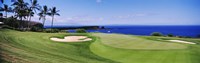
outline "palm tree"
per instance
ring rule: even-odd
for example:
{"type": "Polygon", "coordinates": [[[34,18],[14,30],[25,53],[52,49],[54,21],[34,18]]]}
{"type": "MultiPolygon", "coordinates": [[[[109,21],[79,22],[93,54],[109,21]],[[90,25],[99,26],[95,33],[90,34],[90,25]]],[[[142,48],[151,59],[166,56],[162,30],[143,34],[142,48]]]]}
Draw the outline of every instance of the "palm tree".
{"type": "Polygon", "coordinates": [[[31,2],[30,10],[31,9],[32,11],[33,9],[35,13],[37,11],[35,10],[40,10],[41,6],[39,5],[37,0],[30,0],[31,2]]]}
{"type": "Polygon", "coordinates": [[[15,2],[11,5],[14,6],[14,12],[17,14],[15,16],[19,18],[21,22],[20,25],[21,25],[20,28],[23,28],[23,25],[25,25],[21,23],[23,23],[22,19],[25,18],[25,20],[28,12],[27,9],[28,11],[28,3],[25,3],[24,0],[19,0],[15,2]]]}
{"type": "Polygon", "coordinates": [[[4,4],[4,7],[0,7],[0,11],[4,11],[5,13],[5,18],[7,18],[7,14],[8,12],[12,12],[12,8],[10,7],[7,6],[9,5],[4,4]]]}
{"type": "Polygon", "coordinates": [[[30,25],[31,17],[35,16],[34,15],[34,12],[30,9],[28,9],[27,12],[27,22],[28,20],[27,25],[28,26],[27,29],[31,28],[30,27],[30,25]]]}
{"type": "Polygon", "coordinates": [[[37,0],[30,0],[31,3],[31,5],[28,12],[29,14],[28,17],[29,17],[29,20],[28,20],[29,22],[28,22],[28,29],[30,25],[31,17],[34,16],[34,12],[36,12],[36,10],[40,10],[41,7],[40,7],[40,5],[39,5],[37,0]],[[33,11],[35,11],[33,12],[33,11]]]}
{"type": "Polygon", "coordinates": [[[43,27],[44,29],[45,19],[46,21],[46,16],[49,12],[49,10],[47,6],[45,6],[47,5],[43,6],[43,10],[42,8],[40,12],[38,15],[40,16],[39,19],[40,21],[42,18],[43,22],[42,25],[43,23],[43,27]]]}
{"type": "Polygon", "coordinates": [[[54,19],[55,14],[56,15],[60,16],[59,12],[58,14],[59,10],[56,10],[56,7],[52,7],[54,8],[50,9],[50,13],[47,14],[52,17],[51,28],[51,32],[52,30],[53,25],[54,21],[53,23],[54,19]]]}

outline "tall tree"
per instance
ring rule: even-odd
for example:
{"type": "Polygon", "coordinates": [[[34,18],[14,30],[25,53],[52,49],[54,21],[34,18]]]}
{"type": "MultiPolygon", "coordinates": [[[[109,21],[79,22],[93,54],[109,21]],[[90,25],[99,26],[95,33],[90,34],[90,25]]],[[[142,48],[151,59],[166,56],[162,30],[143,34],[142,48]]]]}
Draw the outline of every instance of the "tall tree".
{"type": "Polygon", "coordinates": [[[0,7],[0,11],[4,11],[5,13],[5,18],[7,18],[7,14],[8,12],[12,12],[12,8],[11,7],[7,7],[9,6],[5,4],[4,5],[3,7],[0,7]]]}
{"type": "Polygon", "coordinates": [[[51,28],[51,32],[52,30],[54,21],[54,17],[55,15],[60,16],[59,12],[58,14],[59,10],[56,10],[56,7],[52,7],[54,8],[50,9],[50,13],[47,14],[52,17],[51,28]]]}
{"type": "Polygon", "coordinates": [[[28,26],[27,29],[31,28],[30,27],[30,25],[31,17],[33,17],[34,16],[34,12],[29,8],[27,11],[27,22],[28,20],[27,25],[28,26]]]}
{"type": "Polygon", "coordinates": [[[43,27],[43,29],[45,24],[46,18],[46,16],[49,12],[49,10],[47,6],[45,6],[47,5],[43,6],[44,7],[41,9],[39,14],[38,15],[40,16],[39,19],[40,21],[42,18],[43,23],[42,21],[43,27]]]}
{"type": "Polygon", "coordinates": [[[28,14],[29,19],[28,22],[29,20],[28,24],[28,28],[29,28],[32,15],[33,16],[34,16],[34,12],[36,12],[36,10],[40,10],[41,6],[39,5],[37,0],[30,0],[31,4],[28,11],[29,15],[28,14]]]}
{"type": "Polygon", "coordinates": [[[21,23],[19,24],[21,25],[20,28],[23,28],[24,25],[22,19],[23,21],[23,18],[27,19],[26,18],[28,11],[26,10],[30,9],[28,7],[29,4],[25,2],[23,1],[25,0],[19,0],[15,2],[11,5],[14,6],[14,12],[17,14],[15,16],[20,19],[21,23]]]}

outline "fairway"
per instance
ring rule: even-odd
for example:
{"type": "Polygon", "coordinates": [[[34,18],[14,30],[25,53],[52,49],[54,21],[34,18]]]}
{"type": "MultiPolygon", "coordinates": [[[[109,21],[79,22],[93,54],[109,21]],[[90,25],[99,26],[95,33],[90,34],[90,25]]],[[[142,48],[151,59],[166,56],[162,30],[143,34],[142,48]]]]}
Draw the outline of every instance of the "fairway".
{"type": "Polygon", "coordinates": [[[200,63],[200,0],[0,0],[0,63],[200,63]]]}
{"type": "Polygon", "coordinates": [[[22,32],[4,29],[5,30],[0,30],[0,62],[3,63],[11,62],[16,63],[199,63],[200,61],[200,44],[199,46],[200,39],[171,38],[165,37],[155,37],[137,36],[129,35],[115,34],[93,33],[50,33],[28,32],[22,32]],[[52,37],[64,38],[66,36],[86,36],[93,39],[92,41],[82,42],[77,42],[79,43],[73,42],[69,43],[65,42],[56,42],[49,39],[52,37]],[[198,43],[194,45],[178,43],[168,42],[167,43],[166,39],[177,40],[181,40],[193,42],[198,43]],[[159,38],[163,40],[155,40],[159,38]]]}
{"type": "Polygon", "coordinates": [[[93,37],[92,37],[88,34],[75,34],[57,33],[46,33],[28,32],[22,32],[10,30],[0,30],[0,62],[3,63],[11,62],[18,63],[115,63],[115,61],[109,60],[98,56],[90,52],[89,46],[92,41],[91,42],[75,43],[63,43],[55,42],[50,40],[50,37],[61,37],[73,35],[73,36],[77,35],[78,36],[88,36],[92,38],[95,38],[93,37]]]}

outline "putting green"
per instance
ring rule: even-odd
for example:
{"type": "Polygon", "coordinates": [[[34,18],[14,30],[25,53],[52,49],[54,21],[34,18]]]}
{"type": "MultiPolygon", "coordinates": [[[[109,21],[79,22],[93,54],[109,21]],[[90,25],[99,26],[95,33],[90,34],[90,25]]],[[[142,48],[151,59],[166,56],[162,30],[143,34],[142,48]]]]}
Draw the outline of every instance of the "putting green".
{"type": "Polygon", "coordinates": [[[102,57],[116,61],[123,63],[196,63],[200,62],[199,57],[198,57],[200,52],[198,49],[200,48],[199,45],[187,45],[175,43],[171,43],[155,41],[155,42],[150,40],[139,38],[132,36],[123,35],[115,34],[92,34],[99,37],[96,42],[92,43],[90,47],[90,50],[97,55],[102,57]],[[186,48],[187,46],[191,46],[187,48],[186,48]]]}
{"type": "Polygon", "coordinates": [[[91,45],[91,51],[97,55],[105,58],[120,62],[125,63],[192,63],[190,58],[190,52],[186,50],[165,50],[161,51],[147,50],[131,50],[115,48],[107,46],[105,46],[101,43],[100,42],[96,42],[91,45]]]}
{"type": "Polygon", "coordinates": [[[186,49],[187,47],[186,45],[177,43],[165,42],[156,41],[144,39],[145,38],[141,38],[134,36],[125,35],[119,34],[93,34],[96,36],[100,37],[101,41],[101,43],[103,43],[105,45],[117,48],[128,49],[137,49],[142,50],[140,49],[155,50],[162,50],[177,49],[186,49]]]}

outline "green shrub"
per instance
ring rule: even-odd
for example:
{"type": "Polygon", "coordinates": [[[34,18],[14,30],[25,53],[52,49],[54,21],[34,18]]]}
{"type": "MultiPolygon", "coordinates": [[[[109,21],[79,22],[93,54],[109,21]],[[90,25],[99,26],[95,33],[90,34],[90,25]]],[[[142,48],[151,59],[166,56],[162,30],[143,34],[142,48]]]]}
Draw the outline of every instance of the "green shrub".
{"type": "Polygon", "coordinates": [[[48,33],[57,33],[61,30],[55,29],[45,29],[45,32],[48,33]]]}
{"type": "Polygon", "coordinates": [[[85,29],[78,29],[77,28],[76,33],[87,33],[85,29]]]}
{"type": "Polygon", "coordinates": [[[60,30],[60,33],[70,33],[66,30],[60,30]]]}
{"type": "Polygon", "coordinates": [[[49,33],[51,33],[51,29],[45,29],[44,32],[49,33]]]}
{"type": "Polygon", "coordinates": [[[31,27],[30,31],[37,32],[41,32],[43,30],[41,29],[43,28],[34,26],[32,27],[31,27]]]}
{"type": "Polygon", "coordinates": [[[163,34],[159,32],[155,32],[151,33],[151,36],[163,36],[163,34]]]}
{"type": "Polygon", "coordinates": [[[196,38],[200,38],[200,34],[196,36],[198,37],[196,38]]]}
{"type": "Polygon", "coordinates": [[[172,34],[167,34],[168,37],[174,37],[174,35],[172,34]]]}
{"type": "Polygon", "coordinates": [[[14,28],[7,25],[2,25],[1,27],[5,29],[14,29],[14,28]]]}

